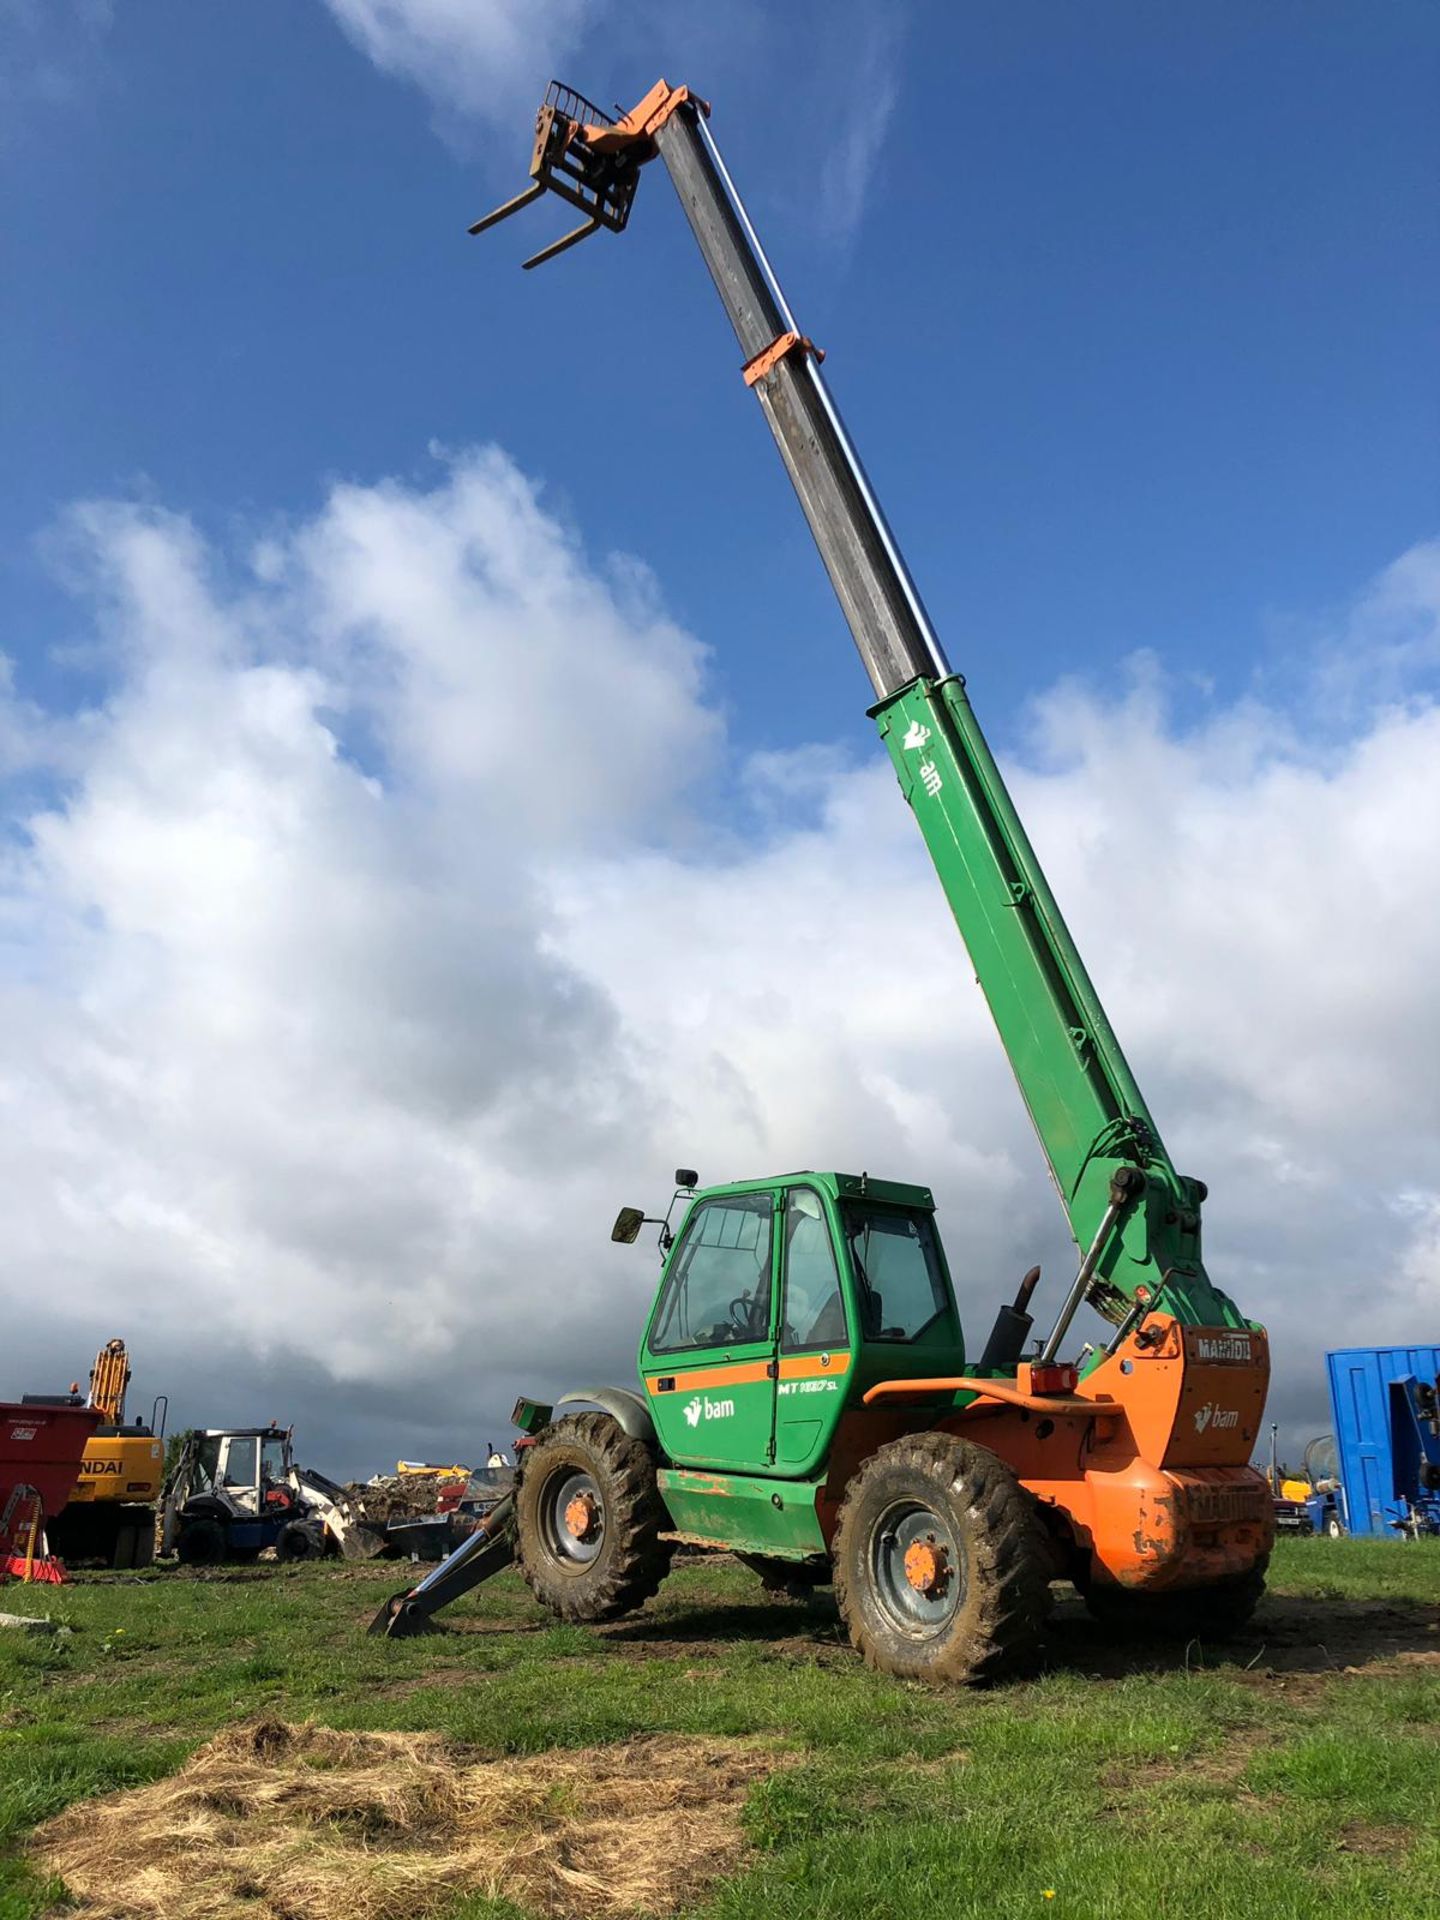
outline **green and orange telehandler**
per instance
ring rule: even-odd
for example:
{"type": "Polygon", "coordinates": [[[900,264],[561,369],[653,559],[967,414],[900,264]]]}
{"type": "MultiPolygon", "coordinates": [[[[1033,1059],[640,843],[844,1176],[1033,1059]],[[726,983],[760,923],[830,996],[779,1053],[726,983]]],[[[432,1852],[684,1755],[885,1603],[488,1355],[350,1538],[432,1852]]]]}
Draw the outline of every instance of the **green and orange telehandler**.
{"type": "MultiPolygon", "coordinates": [[[[642,167],[663,160],[741,345],[744,375],[770,424],[875,691],[872,713],[927,846],[1037,1130],[1078,1247],[1078,1269],[1046,1335],[1031,1342],[1033,1269],[971,1364],[926,1187],[808,1170],[696,1191],[692,1173],[676,1175],[687,1204],[678,1232],[660,1222],[664,1270],[637,1356],[640,1390],[601,1388],[562,1396],[578,1413],[521,1401],[516,1420],[530,1434],[515,1494],[450,1561],[381,1610],[374,1629],[400,1634],[513,1558],[538,1599],[568,1620],[608,1619],[645,1601],[665,1575],[677,1539],[732,1549],[772,1581],[833,1582],[853,1643],[875,1667],[912,1678],[974,1682],[1024,1665],[1037,1651],[1051,1577],[1071,1577],[1097,1615],[1151,1628],[1220,1634],[1246,1620],[1261,1593],[1274,1530],[1269,1488],[1247,1463],[1260,1429],[1269,1371],[1267,1336],[1209,1281],[1201,1256],[1202,1182],[1176,1172],[1120,1049],[972,712],[962,676],[952,671],[828,392],[812,345],[794,320],[710,133],[704,102],[663,82],[618,122],[569,89],[552,86],[539,113],[529,188],[471,230],[478,232],[549,190],[584,212],[584,224],[525,263],[533,267],[597,230],[624,228],[642,167]],[[1061,1357],[1075,1313],[1088,1301],[1111,1329],[1076,1362],[1061,1357]]],[[[644,1216],[626,1208],[613,1237],[634,1241],[644,1216]]]]}

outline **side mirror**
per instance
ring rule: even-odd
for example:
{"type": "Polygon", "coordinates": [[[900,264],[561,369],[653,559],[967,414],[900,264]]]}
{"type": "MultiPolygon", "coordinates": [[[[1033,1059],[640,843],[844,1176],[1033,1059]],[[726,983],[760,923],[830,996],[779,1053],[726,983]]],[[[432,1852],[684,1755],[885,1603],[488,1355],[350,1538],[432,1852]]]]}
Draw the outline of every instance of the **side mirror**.
{"type": "Polygon", "coordinates": [[[612,1241],[623,1244],[633,1244],[646,1218],[641,1210],[630,1207],[622,1207],[618,1214],[611,1233],[612,1241]]]}
{"type": "Polygon", "coordinates": [[[675,1171],[674,1180],[675,1186],[680,1189],[693,1190],[698,1184],[698,1175],[695,1170],[680,1168],[675,1171]]]}

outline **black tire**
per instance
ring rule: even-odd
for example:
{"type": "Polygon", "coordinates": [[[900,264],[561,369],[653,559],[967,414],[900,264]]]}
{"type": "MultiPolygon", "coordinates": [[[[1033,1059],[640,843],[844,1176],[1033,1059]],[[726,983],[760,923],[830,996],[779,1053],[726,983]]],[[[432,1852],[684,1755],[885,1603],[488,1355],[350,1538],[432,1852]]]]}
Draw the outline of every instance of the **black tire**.
{"type": "Polygon", "coordinates": [[[199,1516],[182,1523],[177,1545],[177,1557],[183,1565],[213,1565],[221,1562],[226,1558],[227,1538],[226,1531],[219,1521],[209,1516],[199,1516]]]}
{"type": "Polygon", "coordinates": [[[1027,1498],[1007,1466],[989,1450],[947,1433],[931,1431],[892,1442],[870,1457],[851,1480],[841,1509],[834,1547],[836,1596],[853,1644],[874,1670],[935,1684],[984,1684],[1034,1666],[1048,1606],[1051,1551],[1027,1498]]]}
{"type": "Polygon", "coordinates": [[[1095,1583],[1089,1584],[1084,1596],[1090,1612],[1101,1624],[1136,1638],[1224,1641],[1245,1628],[1264,1593],[1268,1554],[1244,1574],[1200,1588],[1153,1595],[1095,1583]]]}
{"type": "Polygon", "coordinates": [[[519,1567],[539,1603],[569,1622],[611,1620],[639,1607],[656,1592],[670,1568],[674,1544],[659,1537],[669,1521],[659,1494],[652,1451],[641,1441],[631,1437],[608,1414],[586,1413],[565,1417],[546,1429],[525,1453],[516,1494],[519,1567]]]}
{"type": "Polygon", "coordinates": [[[126,1570],[134,1567],[139,1543],[139,1531],[132,1523],[124,1523],[117,1528],[110,1565],[117,1569],[126,1570]]]}
{"type": "Polygon", "coordinates": [[[135,1570],[142,1570],[153,1565],[155,1553],[155,1524],[153,1515],[146,1514],[135,1526],[135,1542],[132,1563],[135,1570]]]}
{"type": "Polygon", "coordinates": [[[1337,1514],[1333,1514],[1328,1517],[1325,1526],[1325,1531],[1328,1538],[1337,1539],[1344,1537],[1344,1527],[1337,1514]]]}
{"type": "Polygon", "coordinates": [[[283,1563],[321,1559],[326,1551],[326,1542],[323,1530],[313,1522],[293,1520],[284,1525],[276,1541],[276,1558],[283,1563]]]}

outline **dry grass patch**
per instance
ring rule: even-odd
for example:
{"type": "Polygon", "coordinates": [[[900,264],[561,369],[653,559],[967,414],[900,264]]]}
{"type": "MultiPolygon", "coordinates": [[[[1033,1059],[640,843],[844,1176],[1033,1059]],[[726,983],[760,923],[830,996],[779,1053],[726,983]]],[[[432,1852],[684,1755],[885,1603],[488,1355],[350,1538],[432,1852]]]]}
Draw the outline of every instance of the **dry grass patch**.
{"type": "Polygon", "coordinates": [[[738,1818],[749,1784],[781,1763],[777,1753],[745,1741],[652,1736],[589,1750],[559,1750],[521,1759],[481,1760],[438,1734],[360,1733],[269,1721],[228,1730],[199,1750],[176,1776],[152,1785],[76,1804],[37,1831],[30,1850],[36,1865],[60,1876],[86,1920],[333,1920],[418,1920],[466,1893],[501,1895],[554,1916],[667,1912],[737,1865],[744,1847],[738,1818]]]}

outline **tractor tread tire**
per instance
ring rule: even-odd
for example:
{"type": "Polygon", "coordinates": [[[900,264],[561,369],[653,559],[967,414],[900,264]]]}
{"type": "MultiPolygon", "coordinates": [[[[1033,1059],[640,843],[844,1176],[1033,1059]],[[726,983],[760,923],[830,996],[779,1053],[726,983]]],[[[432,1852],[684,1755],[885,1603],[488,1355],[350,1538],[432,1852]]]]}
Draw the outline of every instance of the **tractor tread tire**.
{"type": "Polygon", "coordinates": [[[1100,1624],[1141,1637],[1172,1640],[1225,1641],[1245,1629],[1266,1589],[1267,1553],[1246,1572],[1208,1586],[1171,1593],[1149,1594],[1092,1583],[1085,1595],[1087,1607],[1100,1624]]]}
{"type": "Polygon", "coordinates": [[[952,1434],[935,1430],[892,1441],[867,1459],[852,1478],[841,1507],[834,1546],[836,1597],[852,1643],[874,1670],[933,1684],[986,1684],[1030,1671],[1039,1663],[1043,1625],[1048,1614],[1052,1550],[1032,1505],[1007,1465],[992,1451],[952,1434]],[[868,1558],[868,1530],[886,1501],[899,1497],[920,1497],[945,1515],[966,1555],[966,1590],[959,1607],[942,1631],[927,1639],[910,1638],[890,1622],[874,1600],[868,1558]]]}
{"type": "Polygon", "coordinates": [[[211,1565],[223,1563],[227,1559],[228,1541],[226,1530],[218,1520],[205,1516],[182,1524],[177,1543],[177,1557],[182,1564],[211,1565]]]}
{"type": "Polygon", "coordinates": [[[635,1610],[656,1593],[670,1569],[675,1544],[660,1537],[671,1526],[658,1489],[654,1456],[646,1443],[627,1434],[614,1418],[605,1413],[580,1413],[554,1422],[524,1454],[516,1492],[519,1570],[536,1600],[565,1621],[577,1623],[611,1620],[635,1610]],[[596,1561],[570,1572],[545,1545],[541,1508],[545,1484],[566,1465],[590,1474],[600,1492],[605,1516],[605,1535],[596,1561]]]}
{"type": "Polygon", "coordinates": [[[291,1519],[281,1530],[276,1540],[275,1551],[277,1561],[284,1563],[310,1562],[323,1558],[326,1552],[326,1542],[323,1530],[316,1523],[291,1519]]]}

